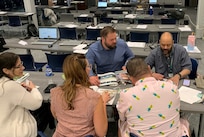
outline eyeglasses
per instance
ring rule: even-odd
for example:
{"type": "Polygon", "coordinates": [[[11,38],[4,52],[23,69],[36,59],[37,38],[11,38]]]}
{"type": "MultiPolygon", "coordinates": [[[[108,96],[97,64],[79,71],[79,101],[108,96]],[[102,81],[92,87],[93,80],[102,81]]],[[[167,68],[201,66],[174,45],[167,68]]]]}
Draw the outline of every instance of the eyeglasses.
{"type": "Polygon", "coordinates": [[[91,69],[92,69],[92,64],[90,64],[85,67],[87,67],[91,69]]]}
{"type": "Polygon", "coordinates": [[[23,61],[21,61],[21,63],[17,66],[13,67],[16,69],[20,69],[19,68],[23,67],[23,61]]]}

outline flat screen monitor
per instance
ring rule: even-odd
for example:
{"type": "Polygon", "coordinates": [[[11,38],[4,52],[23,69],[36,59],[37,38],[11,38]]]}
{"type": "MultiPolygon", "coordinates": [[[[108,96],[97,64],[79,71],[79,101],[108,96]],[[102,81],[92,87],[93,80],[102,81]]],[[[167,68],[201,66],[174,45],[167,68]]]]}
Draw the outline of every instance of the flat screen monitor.
{"type": "Polygon", "coordinates": [[[157,4],[157,0],[149,0],[149,4],[157,4]]]}
{"type": "Polygon", "coordinates": [[[126,3],[130,3],[130,0],[121,0],[121,2],[126,3]]]}
{"type": "Polygon", "coordinates": [[[98,1],[98,8],[106,8],[107,6],[107,1],[98,1]]]}
{"type": "Polygon", "coordinates": [[[109,0],[109,3],[117,3],[119,1],[117,0],[109,0]]]}

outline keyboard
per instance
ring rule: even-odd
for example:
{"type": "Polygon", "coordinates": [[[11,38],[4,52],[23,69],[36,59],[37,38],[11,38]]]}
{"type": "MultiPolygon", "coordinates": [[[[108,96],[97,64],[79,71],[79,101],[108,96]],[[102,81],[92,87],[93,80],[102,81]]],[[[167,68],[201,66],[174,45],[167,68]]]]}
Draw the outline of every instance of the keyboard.
{"type": "Polygon", "coordinates": [[[38,40],[30,43],[33,45],[49,45],[54,44],[57,40],[44,39],[40,39],[38,40]]]}
{"type": "Polygon", "coordinates": [[[162,29],[173,29],[177,26],[173,25],[159,25],[159,28],[162,29]]]}

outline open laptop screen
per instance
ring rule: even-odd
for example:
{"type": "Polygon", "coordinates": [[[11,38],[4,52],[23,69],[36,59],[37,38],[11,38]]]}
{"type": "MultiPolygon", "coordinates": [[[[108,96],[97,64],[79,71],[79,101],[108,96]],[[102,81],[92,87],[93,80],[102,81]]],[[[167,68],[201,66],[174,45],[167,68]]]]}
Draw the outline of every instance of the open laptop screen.
{"type": "Polygon", "coordinates": [[[149,0],[149,4],[157,4],[157,0],[149,0]]]}
{"type": "Polygon", "coordinates": [[[119,1],[117,0],[109,0],[109,3],[117,3],[119,1]]]}
{"type": "Polygon", "coordinates": [[[43,27],[41,28],[40,26],[39,31],[39,38],[42,39],[57,39],[58,37],[58,32],[57,28],[47,27],[43,27]]]}
{"type": "Polygon", "coordinates": [[[98,1],[98,8],[106,8],[107,6],[107,1],[98,1]]]}

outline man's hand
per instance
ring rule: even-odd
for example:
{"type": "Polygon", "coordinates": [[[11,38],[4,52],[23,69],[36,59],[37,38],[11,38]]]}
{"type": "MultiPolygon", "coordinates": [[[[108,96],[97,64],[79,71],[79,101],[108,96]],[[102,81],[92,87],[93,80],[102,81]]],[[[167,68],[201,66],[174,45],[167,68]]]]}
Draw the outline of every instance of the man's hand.
{"type": "Polygon", "coordinates": [[[180,78],[181,77],[177,74],[175,75],[168,80],[170,80],[176,85],[178,86],[180,78]]]}
{"type": "Polygon", "coordinates": [[[157,73],[152,73],[152,76],[158,80],[163,80],[164,79],[164,75],[157,73]]]}
{"type": "Polygon", "coordinates": [[[90,83],[93,85],[99,86],[100,84],[100,80],[99,82],[98,76],[90,76],[89,79],[90,83]]]}

